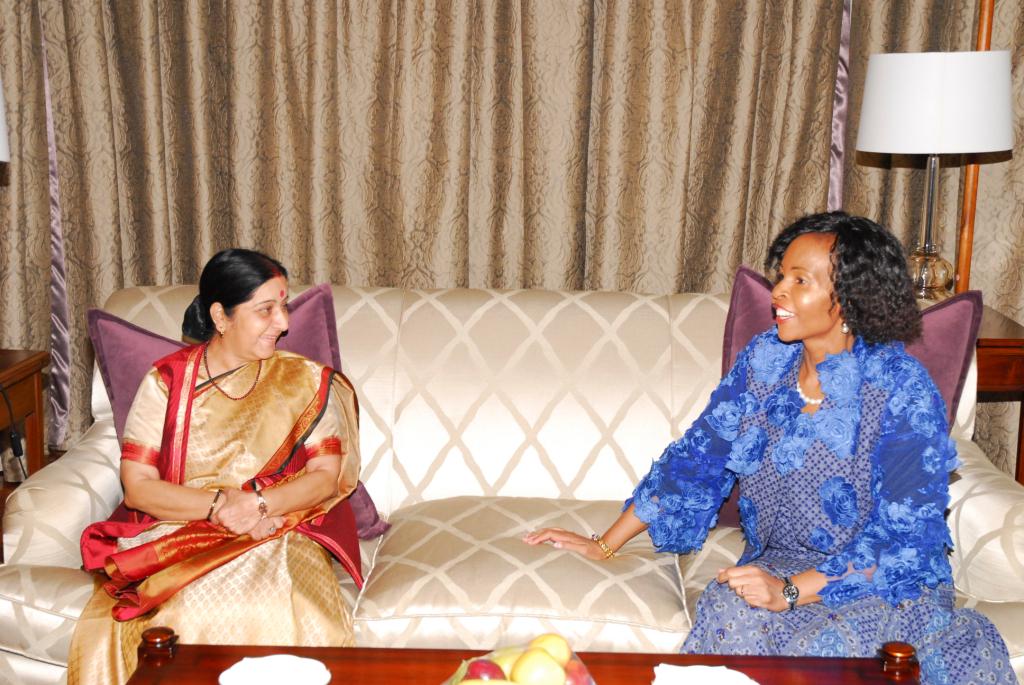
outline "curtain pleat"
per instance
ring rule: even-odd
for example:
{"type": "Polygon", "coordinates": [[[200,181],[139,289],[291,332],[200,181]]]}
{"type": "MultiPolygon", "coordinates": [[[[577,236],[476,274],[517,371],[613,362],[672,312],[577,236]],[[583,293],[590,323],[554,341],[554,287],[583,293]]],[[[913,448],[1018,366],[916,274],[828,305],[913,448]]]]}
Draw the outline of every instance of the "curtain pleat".
{"type": "Polygon", "coordinates": [[[843,6],[840,42],[837,57],[836,76],[833,95],[831,145],[829,176],[828,211],[834,211],[843,208],[843,172],[847,153],[846,142],[846,135],[848,120],[849,94],[849,64],[852,16],[852,0],[843,0],[843,6]]]}
{"type": "Polygon", "coordinates": [[[50,264],[49,272],[51,333],[50,338],[50,371],[46,394],[51,416],[48,422],[49,432],[46,444],[65,447],[71,404],[70,370],[71,348],[69,333],[70,312],[68,303],[64,236],[60,199],[60,189],[52,105],[46,66],[45,45],[43,45],[42,57],[47,145],[49,208],[50,264]]]}
{"type": "Polygon", "coordinates": [[[41,52],[40,23],[34,7],[29,3],[1,3],[0,8],[0,58],[11,160],[0,166],[0,307],[0,347],[42,350],[49,349],[50,327],[50,299],[48,274],[50,262],[50,237],[47,140],[41,52]]]}
{"type": "Polygon", "coordinates": [[[827,199],[832,102],[821,94],[831,92],[835,78],[836,51],[821,46],[838,46],[842,1],[815,3],[696,3],[652,2],[641,11],[631,2],[598,3],[601,13],[595,24],[595,88],[591,120],[587,214],[588,244],[587,287],[652,292],[728,290],[737,263],[762,266],[771,239],[782,226],[801,214],[824,209],[827,199]]]}

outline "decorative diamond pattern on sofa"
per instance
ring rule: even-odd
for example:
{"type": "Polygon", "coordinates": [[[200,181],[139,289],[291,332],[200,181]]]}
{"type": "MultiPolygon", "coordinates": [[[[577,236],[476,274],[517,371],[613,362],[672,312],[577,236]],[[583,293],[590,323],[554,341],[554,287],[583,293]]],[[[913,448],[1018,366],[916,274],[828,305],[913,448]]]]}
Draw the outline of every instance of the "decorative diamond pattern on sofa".
{"type": "Polygon", "coordinates": [[[447,291],[408,291],[402,322],[398,361],[394,441],[397,456],[391,498],[392,507],[459,495],[539,496],[556,498],[623,499],[672,436],[669,416],[673,413],[666,299],[621,293],[569,293],[534,291],[451,290],[447,291]]]}
{"type": "MultiPolygon", "coordinates": [[[[1024,589],[1018,579],[1024,571],[1024,505],[1020,501],[1019,487],[992,464],[976,443],[957,440],[958,457],[961,463],[951,480],[949,509],[947,518],[953,538],[954,549],[950,557],[955,586],[965,595],[977,600],[1024,603],[1024,589]],[[1017,573],[1007,573],[1008,566],[1015,569],[1017,573]]],[[[1006,636],[1007,641],[1014,639],[1024,645],[1024,619],[1018,623],[1017,637],[1006,636]]]]}
{"type": "Polygon", "coordinates": [[[33,475],[31,480],[15,489],[6,502],[3,521],[5,564],[29,564],[79,569],[82,563],[79,547],[80,534],[91,522],[106,518],[121,500],[122,494],[116,458],[110,455],[112,441],[116,445],[113,422],[109,420],[93,424],[74,449],[60,458],[61,469],[45,468],[33,475]]]}
{"type": "Polygon", "coordinates": [[[27,658],[66,667],[70,643],[75,624],[96,586],[93,577],[75,569],[56,569],[38,566],[14,565],[0,565],[0,585],[3,589],[0,604],[0,632],[3,636],[4,649],[27,658]]]}
{"type": "Polygon", "coordinates": [[[527,531],[553,525],[580,531],[604,530],[618,516],[617,502],[488,497],[459,497],[418,503],[394,512],[391,528],[378,549],[373,572],[361,596],[355,612],[358,644],[369,646],[462,646],[479,650],[527,641],[543,631],[561,631],[577,650],[644,651],[670,651],[678,649],[690,627],[674,555],[655,553],[647,538],[641,536],[627,545],[616,559],[596,563],[546,545],[530,546],[520,540],[527,531]]]}

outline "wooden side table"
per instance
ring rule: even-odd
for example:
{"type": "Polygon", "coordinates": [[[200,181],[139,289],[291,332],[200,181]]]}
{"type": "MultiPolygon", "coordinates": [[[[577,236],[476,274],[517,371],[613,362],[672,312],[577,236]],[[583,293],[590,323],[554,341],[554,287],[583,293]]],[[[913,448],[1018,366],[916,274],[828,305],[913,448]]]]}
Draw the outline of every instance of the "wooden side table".
{"type": "MultiPolygon", "coordinates": [[[[33,473],[44,465],[44,441],[43,424],[44,420],[42,370],[49,362],[49,353],[18,350],[0,350],[0,382],[9,397],[14,414],[13,423],[24,421],[24,444],[28,473],[33,473]]],[[[10,426],[12,419],[8,414],[6,403],[0,397],[0,430],[10,426]]]]}
{"type": "MultiPolygon", "coordinates": [[[[978,401],[1024,401],[1024,327],[986,305],[983,309],[977,345],[978,379],[978,401]]],[[[1018,430],[1016,466],[1015,476],[1018,483],[1024,484],[1024,443],[1021,438],[1024,431],[1024,403],[1022,409],[1018,430]]]]}

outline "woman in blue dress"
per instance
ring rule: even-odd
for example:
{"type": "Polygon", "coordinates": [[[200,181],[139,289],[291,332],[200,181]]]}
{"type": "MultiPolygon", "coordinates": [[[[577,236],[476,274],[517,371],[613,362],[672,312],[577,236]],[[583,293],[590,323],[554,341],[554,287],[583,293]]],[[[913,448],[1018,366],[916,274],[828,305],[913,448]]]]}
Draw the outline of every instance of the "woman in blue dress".
{"type": "Polygon", "coordinates": [[[943,515],[948,503],[948,474],[957,464],[955,445],[948,435],[945,406],[926,370],[902,346],[920,334],[920,319],[901,246],[895,237],[872,221],[836,212],[804,217],[785,229],[770,246],[768,265],[779,276],[772,295],[776,326],[752,340],[713,393],[706,409],[680,440],[670,444],[636,488],[619,519],[603,535],[590,538],[552,527],[526,536],[528,543],[550,542],[593,559],[605,559],[632,537],[647,529],[657,550],[684,553],[699,549],[717,518],[717,511],[737,480],[745,549],[736,566],[720,570],[697,603],[695,623],[684,644],[683,652],[774,655],[873,656],[885,641],[904,641],[917,647],[924,683],[1016,683],[1004,642],[990,622],[974,610],[956,609],[948,553],[952,544],[943,515]]]}

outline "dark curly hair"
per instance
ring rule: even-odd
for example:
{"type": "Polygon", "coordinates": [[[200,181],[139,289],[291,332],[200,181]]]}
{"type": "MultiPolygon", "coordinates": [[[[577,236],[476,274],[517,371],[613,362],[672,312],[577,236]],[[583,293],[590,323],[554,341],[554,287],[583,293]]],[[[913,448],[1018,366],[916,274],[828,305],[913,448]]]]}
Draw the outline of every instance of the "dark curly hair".
{"type": "Polygon", "coordinates": [[[804,216],[786,228],[772,241],[766,261],[768,272],[775,272],[781,264],[785,251],[796,237],[812,232],[836,235],[831,251],[833,301],[839,303],[845,321],[854,333],[869,343],[882,343],[896,340],[910,342],[920,335],[921,321],[902,246],[895,236],[880,225],[868,219],[838,211],[804,216]]]}

